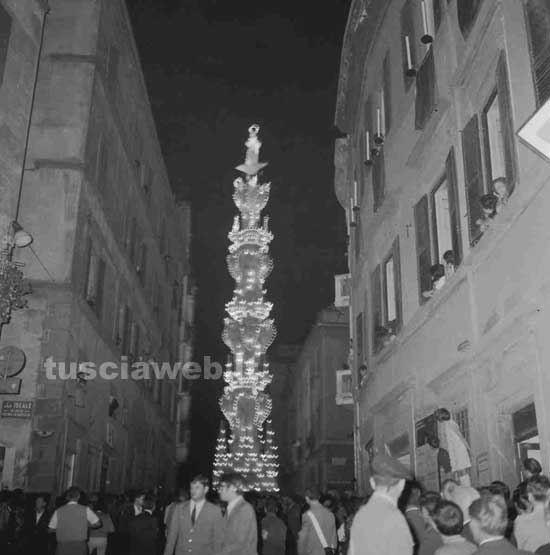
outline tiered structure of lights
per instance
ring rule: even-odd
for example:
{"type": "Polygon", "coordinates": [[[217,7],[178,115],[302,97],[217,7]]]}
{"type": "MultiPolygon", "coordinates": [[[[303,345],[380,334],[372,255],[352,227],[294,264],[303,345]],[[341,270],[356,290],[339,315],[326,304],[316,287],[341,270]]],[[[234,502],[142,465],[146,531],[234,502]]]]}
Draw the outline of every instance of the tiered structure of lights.
{"type": "Polygon", "coordinates": [[[278,491],[277,479],[278,467],[277,447],[273,443],[273,432],[268,418],[272,405],[271,398],[264,391],[271,381],[269,366],[265,359],[265,353],[275,338],[276,332],[273,320],[268,318],[273,304],[264,300],[265,291],[263,286],[274,265],[268,252],[273,235],[268,228],[269,219],[265,216],[261,220],[261,213],[269,201],[270,183],[259,183],[258,174],[268,164],[259,162],[260,142],[258,138],[259,126],[253,124],[249,129],[245,162],[235,168],[244,175],[235,180],[233,200],[239,211],[228,236],[231,243],[227,260],[228,269],[236,284],[232,300],[225,305],[228,316],[224,321],[223,339],[231,352],[224,374],[226,384],[220,405],[230,428],[230,438],[223,423],[220,430],[214,462],[214,482],[218,482],[221,475],[227,471],[239,472],[244,476],[250,489],[261,491],[278,491]]]}

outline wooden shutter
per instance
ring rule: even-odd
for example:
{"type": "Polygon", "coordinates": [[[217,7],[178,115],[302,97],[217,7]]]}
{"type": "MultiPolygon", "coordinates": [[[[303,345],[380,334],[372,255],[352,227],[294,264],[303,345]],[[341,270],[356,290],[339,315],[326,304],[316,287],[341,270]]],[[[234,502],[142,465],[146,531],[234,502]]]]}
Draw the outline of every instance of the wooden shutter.
{"type": "Polygon", "coordinates": [[[106,268],[106,264],[104,260],[100,259],[98,264],[97,277],[96,293],[95,306],[97,316],[101,319],[103,313],[104,293],[105,278],[106,268]]]}
{"type": "Polygon", "coordinates": [[[363,313],[361,312],[356,318],[356,347],[357,353],[356,351],[358,366],[363,363],[364,357],[364,353],[363,338],[364,334],[363,325],[363,313]]]}
{"type": "Polygon", "coordinates": [[[432,288],[430,271],[431,263],[431,245],[430,240],[429,217],[428,196],[425,194],[415,206],[414,211],[416,239],[416,248],[418,272],[419,290],[419,297],[422,304],[425,300],[422,294],[424,291],[428,291],[432,288]]]}
{"type": "Polygon", "coordinates": [[[538,106],[542,105],[550,96],[550,3],[546,0],[527,0],[525,4],[526,16],[532,61],[535,90],[538,106]]]}
{"type": "Polygon", "coordinates": [[[408,90],[415,79],[407,76],[407,69],[408,71],[407,60],[406,41],[405,37],[409,36],[410,51],[412,66],[416,67],[416,43],[414,19],[414,6],[412,0],[406,0],[406,1],[401,11],[401,35],[403,72],[406,91],[408,90]]]}
{"type": "Polygon", "coordinates": [[[2,5],[0,5],[0,85],[2,84],[4,75],[11,34],[12,23],[12,19],[10,15],[2,5]]]}
{"type": "Polygon", "coordinates": [[[361,253],[361,238],[362,240],[361,216],[360,211],[356,211],[355,216],[356,224],[354,238],[354,251],[356,262],[359,258],[361,253]]]}
{"type": "Polygon", "coordinates": [[[373,188],[374,210],[376,212],[383,202],[385,191],[385,168],[384,151],[383,147],[380,147],[379,152],[373,158],[373,167],[372,178],[373,188]]]}
{"type": "Polygon", "coordinates": [[[392,114],[391,95],[391,76],[390,53],[389,50],[384,59],[383,66],[383,85],[384,107],[384,118],[385,130],[384,128],[385,135],[388,135],[391,127],[392,114]]]}
{"type": "Polygon", "coordinates": [[[462,133],[462,144],[464,164],[465,180],[468,208],[470,242],[473,246],[482,234],[476,221],[481,218],[482,212],[480,204],[480,199],[484,192],[481,146],[480,141],[478,116],[474,115],[467,124],[462,133]]]}
{"type": "Polygon", "coordinates": [[[377,340],[376,331],[377,326],[382,326],[382,302],[381,279],[381,268],[379,264],[371,275],[371,290],[372,322],[372,343],[375,353],[378,349],[378,345],[379,341],[377,340]]]}
{"type": "Polygon", "coordinates": [[[83,294],[85,299],[88,300],[88,295],[92,281],[91,278],[91,271],[93,250],[91,238],[88,237],[86,241],[85,258],[85,268],[83,294]]]}
{"type": "Polygon", "coordinates": [[[456,160],[454,148],[451,148],[446,161],[446,172],[449,197],[449,210],[451,226],[452,242],[456,266],[461,262],[462,255],[461,232],[458,193],[458,188],[456,172],[456,160]]]}
{"type": "Polygon", "coordinates": [[[497,92],[498,96],[501,125],[501,129],[503,140],[505,165],[506,169],[506,176],[510,192],[512,190],[516,180],[516,162],[514,132],[513,118],[509,87],[507,64],[505,53],[502,52],[498,63],[496,81],[497,79],[497,92]]]}
{"type": "Polygon", "coordinates": [[[394,266],[395,300],[396,298],[396,334],[401,329],[403,320],[402,313],[402,298],[401,279],[400,256],[400,246],[399,237],[396,237],[393,244],[392,251],[394,266]]]}
{"type": "Polygon", "coordinates": [[[415,105],[415,128],[420,130],[424,128],[436,106],[435,60],[434,59],[433,48],[430,47],[429,51],[424,60],[417,74],[416,104],[415,105]]]}

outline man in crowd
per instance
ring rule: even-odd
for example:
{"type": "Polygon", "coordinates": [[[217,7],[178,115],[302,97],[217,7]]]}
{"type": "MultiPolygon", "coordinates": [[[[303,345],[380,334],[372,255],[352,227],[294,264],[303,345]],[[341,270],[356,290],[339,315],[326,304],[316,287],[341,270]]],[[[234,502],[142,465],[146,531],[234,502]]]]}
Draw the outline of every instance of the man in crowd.
{"type": "Polygon", "coordinates": [[[144,495],[141,504],[141,512],[129,522],[129,537],[130,555],[157,555],[159,544],[159,532],[158,519],[153,513],[155,509],[155,499],[150,495],[144,495]]]}
{"type": "Polygon", "coordinates": [[[33,508],[26,517],[24,528],[26,544],[28,547],[27,552],[35,555],[48,554],[50,551],[50,536],[48,530],[48,526],[51,514],[47,508],[49,501],[49,494],[38,494],[35,499],[33,508]]]}
{"type": "Polygon", "coordinates": [[[508,525],[508,509],[502,497],[498,495],[485,494],[471,504],[469,512],[471,518],[470,527],[475,541],[479,547],[475,555],[516,555],[521,554],[525,555],[529,552],[517,550],[504,536],[508,525]]]}
{"type": "Polygon", "coordinates": [[[225,473],[220,479],[220,486],[219,491],[221,500],[227,504],[225,519],[225,530],[222,545],[221,555],[257,555],[257,549],[258,537],[256,516],[253,507],[245,501],[242,495],[245,486],[243,477],[237,473],[225,473]]]}
{"type": "Polygon", "coordinates": [[[287,527],[283,521],[277,516],[277,510],[278,508],[276,500],[272,498],[268,498],[265,505],[266,514],[261,523],[261,530],[263,543],[262,546],[262,555],[280,555],[285,553],[285,547],[287,531],[287,527]]]}
{"type": "Polygon", "coordinates": [[[167,525],[168,532],[164,555],[181,555],[185,554],[214,555],[220,551],[224,530],[224,523],[221,510],[216,506],[206,500],[206,495],[209,490],[209,482],[204,476],[200,475],[192,479],[190,486],[191,499],[175,506],[172,512],[171,518],[167,525]]]}
{"type": "Polygon", "coordinates": [[[163,523],[165,527],[166,536],[168,536],[168,529],[174,509],[178,506],[184,503],[188,498],[187,491],[183,488],[179,488],[175,493],[172,501],[166,508],[164,512],[163,523]]]}
{"type": "Polygon", "coordinates": [[[450,501],[442,500],[436,506],[432,516],[434,522],[438,531],[441,535],[444,544],[435,551],[435,555],[471,555],[476,551],[477,547],[462,536],[464,522],[463,513],[459,506],[450,501]]]}
{"type": "Polygon", "coordinates": [[[97,528],[101,526],[101,522],[99,518],[90,508],[78,503],[81,495],[80,489],[73,486],[67,491],[66,496],[67,503],[55,511],[49,523],[49,529],[56,534],[57,546],[56,551],[56,555],[87,555],[88,551],[87,538],[88,540],[88,527],[97,528]]]}
{"type": "Polygon", "coordinates": [[[404,488],[406,479],[410,479],[410,473],[399,461],[385,454],[379,454],[374,456],[371,462],[371,473],[370,484],[374,491],[368,503],[359,510],[352,525],[350,547],[352,555],[412,555],[414,542],[406,520],[397,507],[398,500],[404,488]]]}
{"type": "Polygon", "coordinates": [[[331,548],[335,550],[337,546],[336,528],[334,515],[320,503],[320,491],[316,488],[309,488],[305,494],[306,501],[309,506],[309,510],[302,516],[302,527],[299,533],[298,540],[298,555],[323,555],[327,547],[331,548]]]}

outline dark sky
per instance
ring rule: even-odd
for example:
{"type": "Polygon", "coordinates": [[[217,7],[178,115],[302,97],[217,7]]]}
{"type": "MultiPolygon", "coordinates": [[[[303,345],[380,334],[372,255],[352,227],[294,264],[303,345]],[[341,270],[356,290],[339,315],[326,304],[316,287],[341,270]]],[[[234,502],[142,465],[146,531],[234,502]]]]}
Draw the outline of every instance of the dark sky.
{"type": "MultiPolygon", "coordinates": [[[[319,310],[333,302],[333,274],[345,271],[344,212],[339,208],[333,190],[333,120],[341,43],[350,0],[127,0],[162,146],[172,186],[177,195],[188,198],[192,204],[193,224],[192,257],[197,294],[195,360],[200,361],[205,354],[224,361],[226,349],[221,340],[224,305],[232,296],[233,283],[226,268],[227,235],[237,210],[232,201],[234,166],[243,160],[248,125],[256,122],[261,124],[262,158],[270,162],[264,176],[273,183],[267,211],[275,238],[270,248],[276,266],[266,285],[278,330],[278,342],[299,342],[305,337],[319,310]]],[[[217,400],[220,391],[211,383],[195,383],[193,398],[192,470],[207,472],[217,433],[219,415],[217,400]]]]}

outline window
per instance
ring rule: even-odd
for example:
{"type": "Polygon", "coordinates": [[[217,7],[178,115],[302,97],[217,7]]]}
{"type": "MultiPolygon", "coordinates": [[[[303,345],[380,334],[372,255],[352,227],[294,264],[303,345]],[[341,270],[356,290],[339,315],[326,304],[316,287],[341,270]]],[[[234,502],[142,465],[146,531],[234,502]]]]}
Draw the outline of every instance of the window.
{"type": "Polygon", "coordinates": [[[5,71],[11,33],[12,23],[12,18],[10,15],[2,5],[0,5],[0,85],[2,84],[5,71]]]}
{"type": "Polygon", "coordinates": [[[383,117],[382,133],[386,137],[389,133],[392,121],[391,88],[391,76],[390,53],[389,51],[384,58],[383,67],[383,82],[381,94],[381,102],[382,104],[381,109],[383,117]]]}
{"type": "Polygon", "coordinates": [[[418,273],[419,293],[420,303],[426,302],[422,292],[431,290],[432,285],[430,272],[431,264],[431,251],[429,221],[429,205],[427,195],[424,195],[415,206],[414,211],[416,242],[416,252],[418,273]]]}
{"type": "Polygon", "coordinates": [[[415,107],[415,128],[420,130],[425,127],[436,107],[436,87],[435,66],[433,49],[431,46],[417,74],[416,102],[415,107]]]}
{"type": "Polygon", "coordinates": [[[372,184],[373,188],[374,209],[375,213],[379,209],[383,202],[385,194],[385,169],[384,150],[381,146],[373,158],[372,184]]]}
{"type": "Polygon", "coordinates": [[[106,265],[105,261],[99,257],[92,244],[89,239],[87,249],[87,269],[84,294],[86,302],[92,307],[98,318],[101,318],[103,311],[103,302],[106,265]]]}
{"type": "Polygon", "coordinates": [[[362,237],[361,236],[362,232],[361,221],[361,214],[358,210],[354,212],[355,221],[354,244],[354,250],[355,260],[358,261],[360,257],[361,253],[361,241],[362,237]]]}
{"type": "Polygon", "coordinates": [[[443,16],[443,11],[444,7],[443,4],[443,0],[432,0],[432,6],[433,14],[435,29],[437,31],[441,23],[443,16]]]}
{"type": "Polygon", "coordinates": [[[414,81],[416,63],[416,43],[414,19],[414,6],[412,0],[406,0],[401,12],[401,27],[402,57],[404,81],[407,92],[414,81]]]}
{"type": "Polygon", "coordinates": [[[482,113],[483,143],[481,139],[479,118],[476,113],[468,122],[462,133],[462,145],[468,208],[468,213],[471,245],[475,245],[485,230],[483,223],[488,218],[483,213],[481,202],[483,195],[494,193],[493,186],[495,180],[504,178],[508,196],[513,190],[516,178],[516,166],[514,132],[509,94],[506,58],[501,54],[498,64],[496,78],[496,86],[482,113]]]}
{"type": "Polygon", "coordinates": [[[481,231],[477,223],[482,214],[480,200],[484,193],[484,188],[482,162],[481,147],[479,135],[479,123],[478,116],[474,115],[467,124],[462,133],[462,146],[464,163],[465,179],[465,184],[468,206],[468,214],[470,234],[470,243],[473,245],[478,241],[481,235],[481,231]]]}
{"type": "Polygon", "coordinates": [[[353,404],[353,388],[352,373],[350,369],[336,370],[336,404],[339,405],[349,404],[353,404]]]}
{"type": "Polygon", "coordinates": [[[132,322],[130,331],[129,355],[133,361],[134,360],[138,359],[139,355],[140,339],[140,325],[136,322],[132,322]]]}
{"type": "Polygon", "coordinates": [[[481,4],[483,0],[457,0],[458,21],[461,32],[466,37],[469,33],[474,23],[481,4]]]}
{"type": "Polygon", "coordinates": [[[400,330],[402,320],[400,263],[399,238],[396,238],[388,255],[381,266],[377,266],[371,277],[371,288],[373,295],[372,303],[373,309],[373,342],[375,354],[390,342],[400,330]]]}
{"type": "Polygon", "coordinates": [[[526,0],[525,5],[526,16],[530,47],[535,91],[538,107],[550,98],[550,2],[547,0],[526,0]]]}
{"type": "MultiPolygon", "coordinates": [[[[438,269],[431,264],[439,265],[439,279],[446,278],[460,262],[462,253],[456,177],[456,166],[454,149],[451,149],[447,157],[443,174],[432,191],[430,197],[426,195],[422,197],[415,207],[415,222],[419,293],[421,303],[431,296],[430,292],[436,288],[432,269],[438,269]],[[430,230],[430,212],[432,225],[430,230]]],[[[445,284],[443,279],[440,284],[445,284]]]]}

